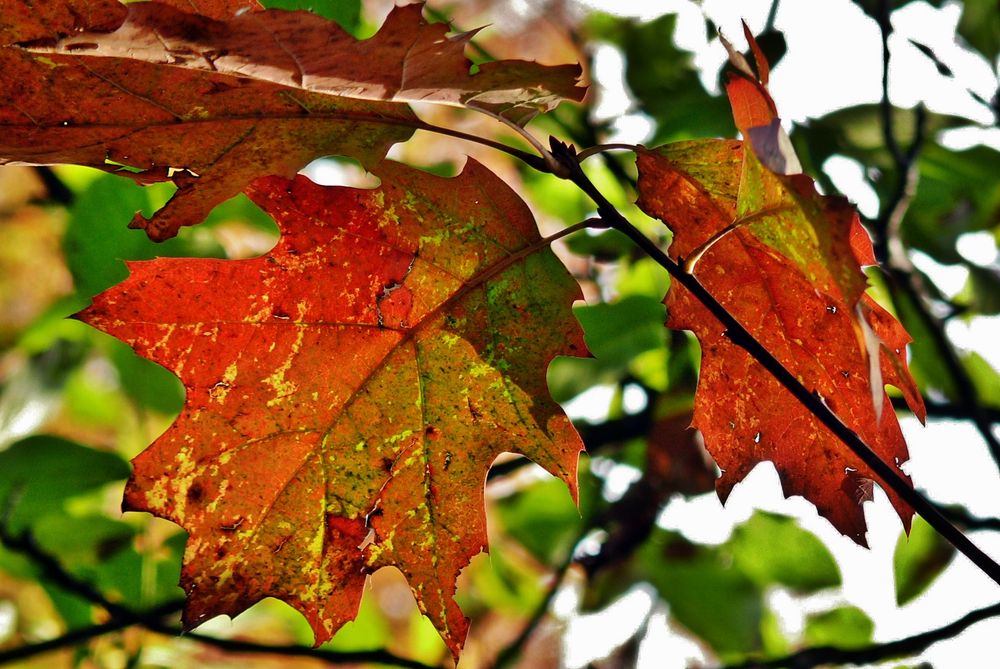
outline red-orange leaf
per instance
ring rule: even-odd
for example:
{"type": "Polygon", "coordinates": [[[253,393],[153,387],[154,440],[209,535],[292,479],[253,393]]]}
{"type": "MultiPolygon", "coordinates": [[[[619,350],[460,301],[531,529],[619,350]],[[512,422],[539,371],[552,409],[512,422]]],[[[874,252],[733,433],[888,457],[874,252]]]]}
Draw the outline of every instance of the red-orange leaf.
{"type": "MultiPolygon", "coordinates": [[[[783,130],[765,81],[748,79],[745,66],[727,84],[736,124],[747,141],[707,140],[638,151],[640,208],[664,221],[675,234],[669,253],[681,261],[736,319],[809,389],[816,394],[887,463],[908,480],[899,466],[908,459],[905,443],[884,391],[886,382],[900,388],[917,416],[924,417],[922,400],[907,369],[904,349],[910,338],[899,323],[865,293],[866,281],[860,265],[874,263],[871,243],[851,205],[843,197],[822,197],[808,177],[797,173],[799,162],[783,130]]],[[[728,339],[719,321],[686,290],[674,283],[667,297],[670,327],[694,330],[704,350],[692,424],[703,432],[707,447],[723,471],[716,488],[722,498],[762,460],[773,461],[787,494],[804,495],[838,530],[864,545],[866,527],[860,502],[870,496],[874,473],[744,350],[728,339]]],[[[886,491],[907,529],[913,511],[891,490],[886,491]]],[[[769,68],[748,30],[744,29],[763,77],[769,68]]]]}
{"type": "Polygon", "coordinates": [[[394,143],[408,139],[417,120],[406,102],[418,99],[449,103],[472,103],[495,109],[547,108],[563,95],[578,99],[584,90],[576,86],[577,66],[549,67],[518,61],[488,63],[474,76],[462,52],[468,37],[447,38],[445,24],[430,25],[422,20],[420,5],[395,9],[375,38],[360,43],[332,22],[308,13],[274,10],[228,15],[232,2],[204,2],[211,16],[228,16],[224,21],[184,12],[163,3],[146,2],[120,5],[103,1],[84,11],[76,0],[31,4],[21,0],[0,0],[0,71],[0,162],[71,163],[113,170],[121,163],[142,171],[131,176],[139,181],[172,180],[180,190],[149,222],[139,215],[131,223],[159,241],[176,235],[181,226],[199,224],[214,206],[241,191],[254,178],[266,175],[291,176],[312,159],[325,155],[349,155],[371,168],[394,143]]]}
{"type": "Polygon", "coordinates": [[[507,186],[471,160],[461,176],[448,180],[388,162],[378,170],[384,184],[376,190],[319,187],[304,179],[265,178],[254,183],[248,193],[282,228],[281,242],[263,258],[239,261],[166,259],[130,264],[131,277],[99,297],[78,317],[132,345],[138,353],[176,372],[188,390],[183,413],[168,431],[134,460],[135,470],[126,490],[126,507],[172,519],[190,532],[181,581],[189,596],[184,621],[190,626],[219,613],[235,615],[266,595],[281,598],[303,612],[321,643],[355,615],[367,572],[382,566],[395,565],[407,576],[419,604],[457,656],[468,624],[452,598],[457,574],[486,544],[482,486],[493,459],[504,450],[523,453],[565,481],[575,497],[577,457],[583,445],[561,410],[547,395],[545,369],[556,354],[584,354],[583,338],[570,309],[580,290],[538,234],[528,209],[507,186]]]}
{"type": "MultiPolygon", "coordinates": [[[[897,466],[909,458],[895,417],[885,397],[882,381],[902,388],[919,415],[923,406],[906,369],[904,348],[909,339],[898,322],[863,293],[865,282],[858,263],[871,257],[870,243],[846,199],[820,196],[806,176],[781,177],[768,170],[742,142],[722,140],[687,142],[639,152],[639,206],[665,222],[675,234],[669,254],[679,260],[705,252],[693,269],[703,285],[808,388],[817,393],[846,424],[857,432],[886,462],[897,466]],[[877,382],[877,396],[872,393],[873,377],[877,382]]],[[[722,499],[759,461],[774,462],[787,493],[807,497],[841,532],[864,544],[865,525],[860,503],[870,492],[871,471],[740,347],[728,340],[719,322],[681,286],[673,284],[667,298],[670,327],[692,329],[701,341],[703,356],[693,424],[704,433],[706,445],[724,473],[716,485],[722,499]]],[[[893,492],[888,493],[905,525],[913,513],[893,492]]]]}

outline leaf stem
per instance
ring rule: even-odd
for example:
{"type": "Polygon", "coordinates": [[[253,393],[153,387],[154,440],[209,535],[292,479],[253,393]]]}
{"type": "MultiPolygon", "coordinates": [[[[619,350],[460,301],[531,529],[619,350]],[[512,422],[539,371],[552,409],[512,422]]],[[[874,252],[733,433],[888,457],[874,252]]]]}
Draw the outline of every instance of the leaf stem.
{"type": "Polygon", "coordinates": [[[500,122],[508,127],[527,141],[532,147],[536,149],[546,165],[547,171],[565,179],[565,175],[561,173],[562,165],[557,161],[543,144],[525,128],[520,125],[501,115],[483,107],[473,104],[466,104],[468,108],[482,113],[500,122]]]}
{"type": "Polygon", "coordinates": [[[592,146],[577,153],[577,161],[582,161],[594,155],[612,150],[619,150],[636,151],[638,147],[636,145],[623,143],[609,143],[592,146]]]}
{"type": "Polygon", "coordinates": [[[915,510],[941,535],[993,580],[1000,585],[1000,565],[973,543],[938,511],[930,501],[912,487],[829,409],[820,397],[811,392],[760,343],[700,282],[695,276],[687,272],[627,220],[597,189],[582,170],[572,148],[552,138],[553,155],[565,164],[570,173],[569,179],[595,202],[599,214],[610,226],[626,235],[652,259],[667,270],[673,279],[693,294],[725,328],[725,334],[733,343],[742,348],[775,377],[777,381],[872,470],[879,479],[915,510]]]}
{"type": "MultiPolygon", "coordinates": [[[[421,121],[414,123],[408,123],[398,122],[399,125],[406,125],[417,129],[474,142],[506,153],[522,161],[537,170],[547,173],[552,171],[551,167],[543,158],[488,138],[421,121]]],[[[478,108],[471,107],[479,111],[485,111],[478,108]]]]}

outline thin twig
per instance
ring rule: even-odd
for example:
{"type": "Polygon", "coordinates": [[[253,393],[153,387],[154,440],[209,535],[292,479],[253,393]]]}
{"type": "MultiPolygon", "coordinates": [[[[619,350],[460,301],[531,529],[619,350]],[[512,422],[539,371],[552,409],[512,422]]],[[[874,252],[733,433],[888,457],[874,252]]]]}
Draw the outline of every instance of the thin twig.
{"type": "MultiPolygon", "coordinates": [[[[959,403],[941,403],[925,397],[924,402],[928,417],[947,418],[961,420],[974,420],[973,412],[967,405],[959,403]]],[[[1000,410],[989,408],[983,408],[983,417],[991,424],[1000,424],[1000,410]]],[[[904,398],[894,397],[892,401],[894,408],[899,411],[912,412],[904,398]]]]}
{"type": "Polygon", "coordinates": [[[470,141],[501,151],[518,159],[537,170],[548,173],[552,168],[547,164],[543,158],[491,139],[436,125],[422,121],[411,123],[398,123],[410,127],[470,141]]]}
{"type": "Polygon", "coordinates": [[[828,646],[823,646],[804,649],[783,657],[760,661],[752,660],[737,664],[727,665],[721,669],[809,669],[825,665],[864,664],[879,662],[887,659],[907,657],[919,654],[935,643],[955,637],[971,625],[994,616],[1000,615],[1000,602],[987,607],[973,611],[953,622],[939,628],[890,642],[878,643],[855,649],[845,649],[828,646]]]}
{"type": "Polygon", "coordinates": [[[942,515],[931,502],[909,485],[900,474],[886,463],[816,395],[810,391],[761,344],[695,277],[687,272],[627,220],[597,189],[582,170],[571,148],[553,139],[553,154],[565,163],[570,171],[570,179],[596,203],[599,215],[612,227],[625,234],[652,259],[667,270],[673,279],[687,290],[721,322],[730,341],[744,350],[774,376],[777,381],[873,471],[878,478],[908,504],[945,538],[993,580],[1000,585],[1000,565],[974,544],[942,515]]]}
{"type": "Polygon", "coordinates": [[[772,0],[768,15],[762,32],[766,33],[774,30],[774,26],[780,2],[780,0],[772,0]]]}
{"type": "Polygon", "coordinates": [[[619,143],[608,143],[595,145],[580,151],[577,155],[578,160],[582,162],[591,156],[613,150],[625,150],[634,152],[638,148],[635,144],[619,143]]]}
{"type": "Polygon", "coordinates": [[[68,631],[56,637],[43,641],[31,643],[0,651],[0,665],[24,660],[50,652],[77,646],[95,638],[116,632],[139,624],[137,618],[154,619],[176,614],[183,606],[183,602],[169,602],[163,605],[144,611],[136,611],[136,618],[121,618],[114,617],[106,622],[68,631]]]}
{"type": "Polygon", "coordinates": [[[0,542],[9,549],[27,557],[37,566],[48,581],[106,610],[112,618],[106,623],[69,631],[52,639],[0,652],[0,664],[23,659],[48,652],[77,645],[93,638],[137,625],[154,632],[172,636],[184,634],[185,638],[226,650],[250,653],[308,657],[332,664],[344,664],[366,662],[392,665],[412,669],[440,669],[418,661],[397,656],[385,650],[357,651],[350,652],[330,651],[296,645],[273,645],[214,637],[194,632],[184,633],[182,629],[164,621],[165,617],[174,615],[183,609],[183,600],[171,601],[147,611],[137,611],[110,601],[90,583],[73,576],[53,557],[39,547],[30,533],[15,536],[10,531],[5,518],[0,518],[0,542]]]}
{"type": "Polygon", "coordinates": [[[552,602],[568,571],[574,560],[576,541],[570,550],[561,564],[556,568],[553,581],[545,596],[535,609],[531,617],[526,623],[517,638],[510,643],[500,651],[493,665],[494,669],[503,669],[509,666],[518,659],[524,646],[533,634],[548,612],[552,602]]]}
{"type": "Polygon", "coordinates": [[[397,666],[406,669],[441,669],[439,665],[429,665],[419,661],[401,657],[382,649],[363,651],[332,651],[297,645],[264,644],[236,639],[221,638],[193,632],[186,632],[172,625],[143,622],[142,626],[151,631],[169,636],[178,636],[201,643],[232,652],[263,654],[312,658],[333,665],[367,663],[397,666]]]}
{"type": "MultiPolygon", "coordinates": [[[[891,20],[891,8],[888,0],[879,0],[877,20],[880,32],[882,55],[882,97],[880,103],[880,111],[883,127],[892,127],[892,106],[888,97],[889,79],[890,55],[888,44],[888,38],[892,31],[891,20]]],[[[897,164],[903,163],[904,158],[896,139],[894,133],[886,137],[887,148],[897,164]]]]}
{"type": "Polygon", "coordinates": [[[928,307],[926,293],[902,243],[900,228],[916,190],[919,173],[918,156],[923,147],[927,114],[921,105],[917,107],[915,121],[916,129],[913,141],[905,152],[901,149],[893,121],[892,108],[888,95],[890,54],[888,48],[888,37],[892,30],[890,18],[891,9],[888,0],[880,0],[878,20],[882,44],[882,95],[880,107],[883,138],[895,164],[897,181],[893,192],[873,226],[874,244],[877,258],[888,274],[888,287],[894,303],[901,303],[900,297],[911,304],[918,318],[931,339],[954,384],[960,402],[969,408],[970,417],[985,441],[994,461],[1000,464],[1000,442],[992,428],[992,423],[983,408],[979,394],[958,353],[946,333],[943,323],[928,307]]]}
{"type": "Polygon", "coordinates": [[[512,130],[528,142],[537,151],[547,167],[547,171],[552,173],[564,179],[566,175],[559,173],[562,169],[562,165],[557,161],[553,157],[546,147],[530,132],[525,128],[500,114],[496,113],[489,109],[474,104],[470,103],[465,105],[470,109],[480,112],[502,123],[512,130]]]}

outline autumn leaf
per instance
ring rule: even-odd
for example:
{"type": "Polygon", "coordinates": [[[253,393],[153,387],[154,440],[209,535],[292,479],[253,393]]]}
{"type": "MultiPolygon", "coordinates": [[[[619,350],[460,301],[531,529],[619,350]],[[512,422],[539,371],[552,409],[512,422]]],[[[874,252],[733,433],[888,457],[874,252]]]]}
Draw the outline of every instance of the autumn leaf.
{"type": "MultiPolygon", "coordinates": [[[[665,222],[675,234],[668,253],[686,266],[729,312],[809,389],[815,393],[886,462],[898,467],[909,458],[898,424],[885,396],[884,382],[901,388],[914,412],[923,417],[923,404],[906,367],[904,348],[910,339],[898,322],[863,292],[867,283],[859,265],[874,263],[870,242],[850,204],[844,198],[820,196],[810,178],[800,174],[782,175],[764,165],[790,164],[772,101],[761,83],[734,76],[728,88],[736,122],[749,142],[718,140],[684,142],[638,152],[640,208],[665,222]]],[[[723,471],[716,488],[723,500],[759,461],[773,461],[787,494],[807,497],[838,530],[864,545],[866,527],[860,502],[870,497],[874,474],[744,350],[728,339],[721,324],[690,293],[675,283],[667,296],[669,327],[691,329],[697,335],[704,351],[693,423],[703,433],[707,447],[723,471]]],[[[906,526],[913,512],[895,493],[886,491],[906,526]]]]}
{"type": "MultiPolygon", "coordinates": [[[[419,4],[395,9],[374,38],[359,42],[334,23],[310,13],[273,10],[244,13],[218,20],[159,3],[105,4],[79,14],[63,0],[43,10],[58,16],[57,29],[40,33],[50,19],[21,0],[0,0],[0,15],[17,17],[0,25],[0,34],[9,36],[0,50],[0,67],[5,73],[0,83],[0,162],[71,163],[111,170],[126,166],[124,173],[141,182],[171,180],[179,189],[169,203],[148,221],[138,214],[131,224],[158,241],[176,235],[181,226],[199,224],[215,205],[237,194],[256,176],[291,175],[316,157],[341,154],[359,159],[367,167],[375,166],[393,143],[407,140],[419,122],[407,103],[415,100],[478,106],[523,117],[522,110],[548,109],[564,96],[579,100],[584,90],[576,86],[578,66],[547,67],[522,61],[485,63],[474,76],[463,53],[469,35],[448,38],[446,24],[426,24],[419,4]]],[[[234,3],[205,2],[211,16],[225,15],[234,3]]]]}
{"type": "Polygon", "coordinates": [[[486,545],[483,487],[490,463],[503,451],[521,452],[566,482],[575,498],[579,437],[547,392],[545,371],[553,356],[586,354],[582,335],[570,309],[580,290],[538,234],[526,205],[499,179],[470,159],[461,176],[447,180],[387,161],[378,170],[383,186],[373,190],[320,187],[304,179],[263,178],[250,186],[249,195],[276,220],[283,233],[278,246],[264,257],[249,260],[163,259],[129,264],[131,277],[101,295],[79,318],[131,345],[141,355],[177,373],[187,389],[186,405],[171,428],[135,460],[124,506],[170,519],[190,532],[181,579],[189,598],[183,619],[189,627],[217,614],[235,615],[267,595],[283,599],[306,615],[320,644],[355,615],[367,572],[394,565],[406,575],[419,604],[457,657],[468,623],[453,600],[456,574],[486,545]]]}
{"type": "Polygon", "coordinates": [[[429,24],[422,19],[422,3],[394,8],[375,37],[360,42],[333,22],[311,13],[276,10],[238,14],[223,21],[181,11],[152,1],[131,5],[124,23],[113,32],[89,32],[63,39],[50,48],[32,47],[33,52],[128,58],[158,64],[229,74],[301,89],[357,99],[404,102],[435,102],[463,106],[478,106],[501,113],[523,107],[546,112],[563,99],[581,100],[586,89],[575,85],[581,71],[578,65],[547,67],[528,61],[506,60],[480,63],[476,74],[470,74],[471,63],[463,52],[474,31],[448,37],[449,27],[443,23],[429,24]]]}

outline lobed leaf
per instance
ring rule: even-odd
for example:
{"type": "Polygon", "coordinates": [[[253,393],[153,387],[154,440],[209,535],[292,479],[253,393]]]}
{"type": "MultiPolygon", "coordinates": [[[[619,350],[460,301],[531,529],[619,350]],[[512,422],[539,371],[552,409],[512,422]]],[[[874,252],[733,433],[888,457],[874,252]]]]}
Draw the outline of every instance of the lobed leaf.
{"type": "MultiPolygon", "coordinates": [[[[874,263],[870,242],[852,207],[842,198],[820,196],[808,176],[776,173],[773,168],[797,163],[763,83],[736,76],[727,86],[736,122],[747,141],[709,140],[674,144],[638,152],[640,209],[665,222],[675,235],[668,253],[677,260],[700,256],[694,271],[701,282],[778,360],[816,394],[885,461],[898,467],[909,458],[903,438],[882,384],[896,385],[919,416],[923,415],[922,400],[907,370],[904,349],[910,338],[896,320],[864,293],[866,282],[859,265],[874,263]]],[[[716,485],[722,499],[761,460],[774,462],[786,493],[806,496],[837,529],[863,545],[866,526],[860,502],[870,497],[874,474],[745,351],[728,339],[719,322],[683,288],[675,284],[666,297],[670,327],[693,330],[701,342],[703,357],[693,423],[705,436],[706,446],[724,472],[716,485]]],[[[892,491],[886,491],[906,527],[913,512],[892,491]]]]}
{"type": "Polygon", "coordinates": [[[192,14],[160,2],[102,3],[79,13],[74,0],[48,3],[42,11],[22,0],[0,0],[0,15],[15,17],[0,24],[0,66],[5,74],[0,83],[0,163],[72,163],[112,170],[122,165],[135,169],[137,181],[170,180],[180,189],[167,206],[148,221],[138,214],[131,224],[158,240],[174,237],[181,226],[200,224],[213,206],[234,195],[259,175],[291,175],[316,157],[334,154],[352,156],[371,168],[394,143],[407,140],[418,123],[407,102],[424,101],[482,107],[523,120],[535,111],[551,108],[562,98],[581,99],[585,89],[577,86],[579,66],[549,67],[522,61],[485,62],[473,76],[463,51],[471,33],[447,38],[447,25],[425,23],[419,5],[395,8],[375,37],[359,42],[334,22],[310,13],[273,10],[231,13],[254,2],[205,2],[206,15],[192,14]],[[50,30],[51,13],[59,18],[50,30]]]}
{"type": "Polygon", "coordinates": [[[482,490],[488,468],[501,451],[521,452],[566,482],[575,500],[577,459],[583,444],[559,407],[547,397],[545,369],[556,354],[585,354],[585,343],[570,308],[581,292],[539,235],[526,205],[499,179],[470,159],[462,175],[448,180],[388,162],[378,169],[383,185],[375,190],[319,187],[304,179],[264,178],[251,185],[249,196],[275,218],[284,235],[271,253],[252,260],[168,259],[129,263],[130,278],[100,295],[78,318],[130,344],[139,354],[177,373],[188,391],[185,405],[176,423],[135,460],[124,506],[170,519],[190,532],[181,579],[188,598],[184,621],[189,627],[219,613],[234,615],[266,596],[280,597],[305,614],[321,644],[356,613],[366,574],[382,566],[397,566],[407,577],[419,604],[457,657],[468,623],[453,600],[456,574],[487,544],[482,490]]]}

